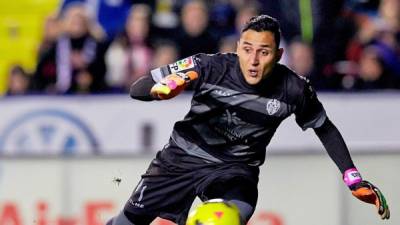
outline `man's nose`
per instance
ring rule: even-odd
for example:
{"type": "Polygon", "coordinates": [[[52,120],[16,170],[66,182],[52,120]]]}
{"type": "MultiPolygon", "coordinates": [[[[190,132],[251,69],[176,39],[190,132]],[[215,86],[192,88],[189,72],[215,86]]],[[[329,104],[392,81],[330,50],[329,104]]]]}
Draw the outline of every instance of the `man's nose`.
{"type": "Polygon", "coordinates": [[[250,57],[250,61],[252,65],[258,65],[259,63],[259,58],[257,53],[255,52],[253,53],[252,53],[250,57]]]}

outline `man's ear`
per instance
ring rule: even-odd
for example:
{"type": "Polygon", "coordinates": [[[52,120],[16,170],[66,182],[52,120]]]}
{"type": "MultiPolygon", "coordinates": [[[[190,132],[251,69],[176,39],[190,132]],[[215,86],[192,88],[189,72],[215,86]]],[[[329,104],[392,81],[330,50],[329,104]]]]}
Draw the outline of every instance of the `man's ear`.
{"type": "Polygon", "coordinates": [[[283,48],[279,48],[277,51],[276,63],[277,62],[279,62],[282,57],[283,53],[284,53],[284,49],[283,48]]]}

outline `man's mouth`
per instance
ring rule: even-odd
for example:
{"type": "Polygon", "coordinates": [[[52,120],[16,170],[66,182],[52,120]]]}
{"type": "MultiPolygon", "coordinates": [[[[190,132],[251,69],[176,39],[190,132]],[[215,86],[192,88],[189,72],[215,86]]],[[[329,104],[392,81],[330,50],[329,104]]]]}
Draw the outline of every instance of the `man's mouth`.
{"type": "Polygon", "coordinates": [[[258,71],[258,70],[253,69],[249,69],[249,75],[252,77],[257,77],[258,71]]]}

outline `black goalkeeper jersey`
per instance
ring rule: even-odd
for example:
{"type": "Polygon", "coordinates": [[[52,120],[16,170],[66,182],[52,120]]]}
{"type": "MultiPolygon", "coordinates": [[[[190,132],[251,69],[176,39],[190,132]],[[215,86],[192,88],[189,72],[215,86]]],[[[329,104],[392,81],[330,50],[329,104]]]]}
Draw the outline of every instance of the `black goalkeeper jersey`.
{"type": "Polygon", "coordinates": [[[178,61],[170,65],[155,69],[150,73],[156,82],[168,74],[193,70],[198,72],[199,77],[191,84],[194,92],[190,110],[184,119],[175,123],[169,144],[178,147],[190,155],[198,157],[209,162],[243,162],[252,166],[258,166],[264,163],[266,148],[280,123],[286,118],[294,114],[298,125],[303,129],[312,128],[317,128],[323,124],[326,119],[326,113],[315,92],[307,80],[281,64],[277,64],[270,75],[255,86],[247,84],[241,72],[237,55],[233,53],[206,55],[198,54],[178,61]]]}

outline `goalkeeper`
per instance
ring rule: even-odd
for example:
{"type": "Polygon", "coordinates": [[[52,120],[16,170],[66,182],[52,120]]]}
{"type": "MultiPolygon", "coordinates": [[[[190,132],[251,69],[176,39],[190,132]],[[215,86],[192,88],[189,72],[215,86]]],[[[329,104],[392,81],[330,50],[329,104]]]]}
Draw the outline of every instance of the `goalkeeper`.
{"type": "Polygon", "coordinates": [[[341,172],[344,182],[358,199],[375,205],[382,219],[389,219],[390,213],[384,197],[377,187],[363,179],[353,163],[347,147],[340,133],[328,117],[314,90],[308,81],[278,62],[283,54],[283,49],[279,47],[281,34],[279,24],[274,18],[264,15],[260,15],[249,20],[243,29],[237,44],[237,53],[215,54],[198,54],[151,71],[151,76],[143,77],[132,85],[130,93],[132,98],[144,101],[163,100],[171,98],[179,94],[187,85],[191,85],[194,91],[190,110],[182,120],[175,123],[169,142],[156,156],[145,173],[120,214],[108,222],[109,225],[147,225],[158,216],[175,222],[181,225],[185,224],[189,209],[196,195],[203,201],[218,198],[227,200],[239,209],[243,225],[247,222],[253,214],[258,196],[257,186],[260,166],[264,163],[266,148],[279,125],[286,118],[294,114],[298,125],[304,130],[312,128],[341,172]]]}

